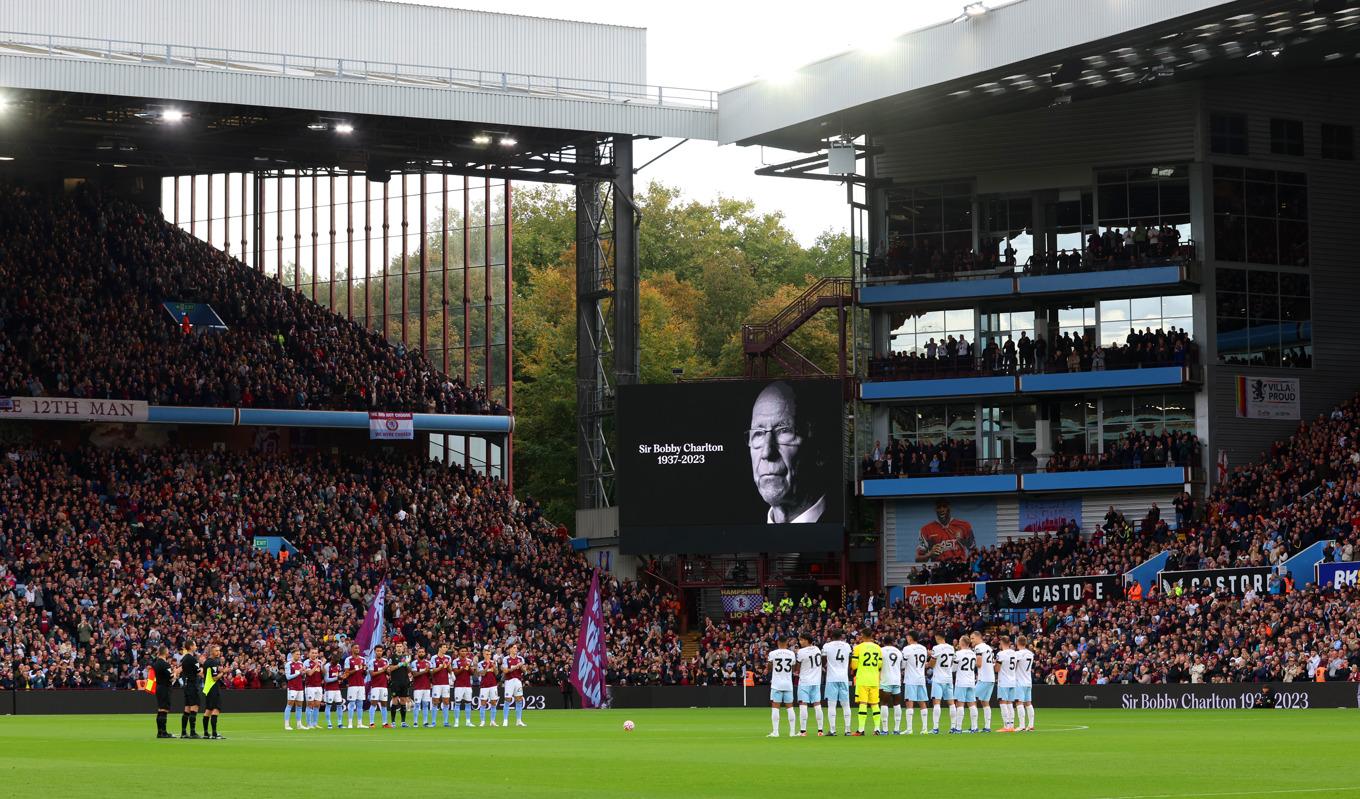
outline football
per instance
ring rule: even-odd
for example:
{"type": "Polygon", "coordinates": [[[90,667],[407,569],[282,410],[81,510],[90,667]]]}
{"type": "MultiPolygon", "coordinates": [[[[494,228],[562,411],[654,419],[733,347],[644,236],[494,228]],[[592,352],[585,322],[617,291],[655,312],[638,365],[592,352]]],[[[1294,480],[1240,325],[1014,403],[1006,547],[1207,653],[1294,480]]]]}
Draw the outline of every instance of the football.
{"type": "Polygon", "coordinates": [[[632,731],[634,728],[634,722],[631,720],[626,720],[623,725],[624,731],[632,731]]]}

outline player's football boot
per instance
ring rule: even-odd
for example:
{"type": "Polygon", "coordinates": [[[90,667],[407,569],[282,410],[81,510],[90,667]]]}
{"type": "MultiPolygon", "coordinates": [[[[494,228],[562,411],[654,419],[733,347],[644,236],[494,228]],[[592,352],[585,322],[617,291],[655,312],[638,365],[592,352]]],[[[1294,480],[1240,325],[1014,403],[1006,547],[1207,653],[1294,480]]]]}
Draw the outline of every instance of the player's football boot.
{"type": "Polygon", "coordinates": [[[824,732],[820,730],[818,731],[817,732],[817,737],[824,737],[824,732]]]}
{"type": "Polygon", "coordinates": [[[865,733],[858,731],[853,732],[847,734],[852,737],[863,737],[865,733]]]}
{"type": "Polygon", "coordinates": [[[765,737],[770,738],[778,738],[779,736],[777,732],[772,732],[765,737]]]}

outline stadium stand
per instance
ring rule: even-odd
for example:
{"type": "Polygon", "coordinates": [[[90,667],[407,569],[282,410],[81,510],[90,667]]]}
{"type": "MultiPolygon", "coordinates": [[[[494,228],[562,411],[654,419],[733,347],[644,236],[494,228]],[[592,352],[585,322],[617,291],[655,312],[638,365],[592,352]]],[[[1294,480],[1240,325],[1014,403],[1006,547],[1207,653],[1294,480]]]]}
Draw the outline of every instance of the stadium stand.
{"type": "MultiPolygon", "coordinates": [[[[239,687],[277,686],[288,646],[352,635],[382,578],[392,581],[388,610],[396,633],[415,643],[437,635],[466,645],[523,643],[532,658],[534,680],[556,685],[569,665],[590,570],[532,500],[517,501],[500,481],[415,457],[270,456],[174,450],[80,449],[10,448],[0,460],[0,599],[0,620],[17,613],[21,688],[131,687],[144,672],[149,647],[159,642],[218,641],[230,655],[232,680],[239,687]],[[255,535],[284,535],[299,554],[284,560],[251,547],[255,535]]],[[[679,661],[673,606],[651,588],[635,582],[607,581],[605,607],[611,619],[611,683],[647,682],[679,661]]],[[[0,669],[0,684],[8,687],[12,678],[9,658],[0,669]]]]}
{"type": "Polygon", "coordinates": [[[63,396],[145,400],[153,404],[343,410],[376,410],[445,413],[499,413],[504,410],[479,388],[440,373],[419,353],[388,345],[379,334],[347,320],[134,205],[105,198],[86,188],[60,200],[9,186],[0,191],[0,395],[63,396]],[[227,331],[184,330],[161,305],[168,301],[209,303],[228,326],[227,331]]]}
{"type": "Polygon", "coordinates": [[[1007,337],[1000,343],[992,337],[979,353],[962,336],[960,341],[949,335],[937,343],[932,337],[921,352],[902,352],[869,361],[869,378],[875,380],[904,380],[1028,373],[1061,373],[1194,365],[1198,364],[1198,348],[1188,332],[1174,327],[1168,330],[1146,328],[1129,332],[1125,344],[1107,347],[1096,341],[1091,332],[1075,337],[1068,333],[1055,337],[1051,344],[1041,335],[1032,339],[1024,332],[1018,340],[1007,337]]]}

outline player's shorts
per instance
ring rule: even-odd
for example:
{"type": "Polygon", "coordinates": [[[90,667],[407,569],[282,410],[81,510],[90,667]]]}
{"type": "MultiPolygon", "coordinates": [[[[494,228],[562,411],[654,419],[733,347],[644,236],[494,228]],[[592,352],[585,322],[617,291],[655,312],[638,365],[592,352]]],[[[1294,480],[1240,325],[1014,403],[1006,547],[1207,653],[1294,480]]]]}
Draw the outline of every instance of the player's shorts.
{"type": "Polygon", "coordinates": [[[926,686],[925,684],[908,684],[904,686],[904,700],[910,702],[926,702],[929,698],[926,686]]]}
{"type": "Polygon", "coordinates": [[[858,705],[880,705],[879,686],[864,686],[856,685],[855,702],[858,705]]]}
{"type": "Polygon", "coordinates": [[[364,686],[348,686],[346,695],[347,701],[353,702],[355,701],[362,702],[366,699],[364,686]]]}
{"type": "Polygon", "coordinates": [[[998,700],[1002,702],[1012,702],[1015,698],[1015,688],[1003,686],[998,688],[997,691],[998,700]]]}
{"type": "Polygon", "coordinates": [[[431,701],[432,694],[432,690],[426,689],[420,689],[413,692],[414,696],[413,697],[414,701],[418,703],[427,703],[431,701]]]}
{"type": "Polygon", "coordinates": [[[848,683],[842,682],[827,682],[825,692],[825,700],[828,702],[836,702],[849,703],[850,696],[848,683]]]}
{"type": "Polygon", "coordinates": [[[960,686],[955,689],[954,700],[963,703],[971,703],[976,701],[975,686],[960,686]]]}
{"type": "Polygon", "coordinates": [[[931,700],[952,701],[954,698],[954,685],[947,683],[932,683],[931,688],[931,700]]]}
{"type": "Polygon", "coordinates": [[[902,687],[901,685],[892,685],[884,684],[880,686],[881,693],[895,697],[900,695],[902,687]]]}
{"type": "Polygon", "coordinates": [[[288,689],[287,694],[287,701],[292,702],[299,702],[304,701],[304,691],[300,690],[288,689]]]}
{"type": "Polygon", "coordinates": [[[368,689],[368,697],[370,701],[377,702],[383,702],[388,700],[389,696],[389,689],[386,687],[373,687],[368,689]]]}
{"type": "Polygon", "coordinates": [[[480,688],[478,696],[479,701],[495,703],[499,700],[499,691],[497,687],[488,687],[484,688],[480,688]]]}
{"type": "Polygon", "coordinates": [[[192,706],[196,707],[202,705],[202,694],[201,689],[197,686],[184,688],[184,703],[186,707],[192,706]]]}
{"type": "Polygon", "coordinates": [[[515,699],[523,697],[523,687],[521,679],[507,679],[504,684],[504,696],[508,699],[515,699]]]}
{"type": "Polygon", "coordinates": [[[170,687],[167,685],[163,688],[158,688],[155,693],[155,696],[157,709],[169,709],[171,705],[172,696],[170,687]]]}
{"type": "Polygon", "coordinates": [[[394,683],[390,686],[392,698],[411,698],[412,694],[411,684],[407,681],[402,683],[394,683]]]}
{"type": "Polygon", "coordinates": [[[432,688],[432,695],[434,699],[448,699],[450,696],[450,685],[434,685],[432,688]]]}
{"type": "Polygon", "coordinates": [[[819,703],[822,699],[822,694],[821,685],[819,684],[808,684],[804,685],[800,684],[797,690],[797,699],[800,703],[809,704],[814,704],[819,703]]]}
{"type": "Polygon", "coordinates": [[[976,701],[983,702],[989,702],[992,698],[996,683],[993,681],[986,682],[979,682],[976,687],[975,693],[976,701]]]}
{"type": "Polygon", "coordinates": [[[309,687],[311,686],[305,688],[305,701],[312,702],[319,702],[323,701],[324,691],[322,687],[309,687]]]}
{"type": "Polygon", "coordinates": [[[203,708],[205,711],[214,710],[221,711],[221,704],[222,688],[215,686],[205,693],[203,708]]]}
{"type": "Polygon", "coordinates": [[[344,701],[341,691],[334,689],[324,691],[323,700],[325,704],[338,704],[344,701]]]}
{"type": "Polygon", "coordinates": [[[473,691],[471,687],[467,686],[455,687],[453,690],[453,702],[465,702],[469,703],[473,701],[473,691]]]}
{"type": "Polygon", "coordinates": [[[792,704],[794,700],[794,692],[790,690],[772,688],[770,692],[770,699],[772,704],[792,704]]]}
{"type": "Polygon", "coordinates": [[[1015,701],[1024,702],[1032,702],[1032,686],[1018,686],[1014,689],[1015,693],[1015,701]]]}

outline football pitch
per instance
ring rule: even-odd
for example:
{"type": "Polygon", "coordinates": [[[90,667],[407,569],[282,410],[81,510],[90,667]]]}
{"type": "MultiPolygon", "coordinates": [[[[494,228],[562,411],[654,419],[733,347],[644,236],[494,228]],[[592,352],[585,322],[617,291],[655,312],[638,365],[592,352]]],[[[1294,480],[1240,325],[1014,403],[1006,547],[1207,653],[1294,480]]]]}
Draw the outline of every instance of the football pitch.
{"type": "Polygon", "coordinates": [[[185,792],[189,795],[309,797],[404,795],[646,797],[979,796],[1057,799],[1170,799],[1174,797],[1336,797],[1360,799],[1360,772],[1355,769],[1360,717],[1354,710],[1166,711],[1038,710],[1038,730],[1033,734],[769,739],[769,709],[754,708],[526,712],[527,728],[283,731],[281,714],[223,715],[220,730],[227,740],[155,740],[153,715],[0,717],[0,796],[137,796],[185,792]],[[636,722],[632,733],[622,730],[625,719],[636,722]]]}

